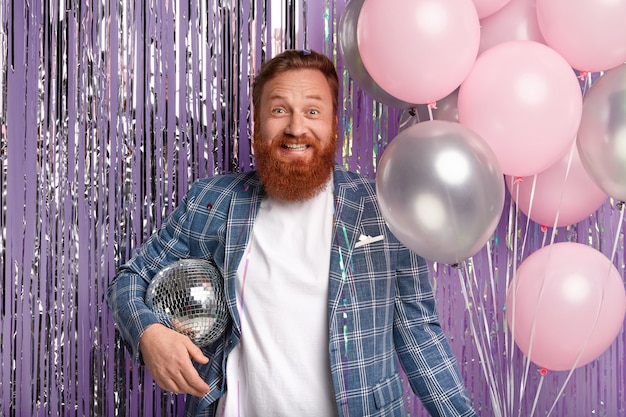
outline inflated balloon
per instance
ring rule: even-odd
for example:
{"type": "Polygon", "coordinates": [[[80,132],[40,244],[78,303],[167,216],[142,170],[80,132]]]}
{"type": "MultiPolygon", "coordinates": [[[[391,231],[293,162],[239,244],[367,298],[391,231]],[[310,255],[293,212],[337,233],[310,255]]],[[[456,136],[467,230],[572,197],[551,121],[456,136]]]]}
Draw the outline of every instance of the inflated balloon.
{"type": "MultiPolygon", "coordinates": [[[[398,123],[398,133],[420,122],[423,115],[428,112],[424,105],[414,107],[407,109],[405,109],[400,116],[400,119],[398,123]]],[[[429,120],[428,116],[423,120],[429,120]]]]}
{"type": "Polygon", "coordinates": [[[382,214],[394,235],[409,248],[431,261],[452,264],[458,263],[476,254],[485,244],[496,228],[502,212],[505,191],[504,178],[493,153],[486,143],[474,132],[455,122],[433,120],[419,123],[405,129],[393,139],[382,155],[376,177],[377,194],[382,214]]]}
{"type": "Polygon", "coordinates": [[[452,93],[445,97],[430,105],[421,104],[405,110],[401,115],[398,125],[398,133],[407,128],[417,123],[430,120],[443,120],[447,121],[458,122],[457,100],[458,94],[458,89],[452,93]]]}
{"type": "Polygon", "coordinates": [[[584,244],[572,242],[561,242],[544,247],[533,253],[520,264],[515,279],[509,287],[507,293],[506,318],[517,346],[532,362],[547,369],[564,371],[585,365],[600,356],[613,342],[622,329],[626,310],[626,297],[623,280],[618,270],[601,252],[584,244]]]}
{"type": "Polygon", "coordinates": [[[411,104],[398,99],[388,93],[377,84],[372,78],[363,64],[358,48],[357,35],[357,25],[359,16],[364,0],[350,0],[346,6],[339,23],[339,41],[340,51],[349,74],[359,87],[374,99],[382,103],[399,108],[406,108],[411,107],[411,104]]]}
{"type": "Polygon", "coordinates": [[[502,8],[512,0],[472,0],[476,8],[479,18],[482,19],[493,14],[502,8]]]}
{"type": "Polygon", "coordinates": [[[564,57],[572,67],[582,71],[592,72],[606,70],[616,67],[626,61],[626,1],[620,0],[603,1],[591,0],[536,0],[538,23],[546,43],[564,57]]]}
{"type": "Polygon", "coordinates": [[[578,154],[577,147],[573,146],[572,151],[563,156],[560,160],[548,169],[536,174],[536,179],[532,176],[517,178],[507,176],[506,183],[512,197],[520,210],[538,224],[551,227],[555,226],[559,227],[578,223],[596,211],[608,198],[607,194],[601,189],[597,185],[587,172],[582,163],[578,154]]]}
{"type": "Polygon", "coordinates": [[[432,110],[434,120],[444,120],[449,121],[458,122],[458,111],[457,107],[458,95],[458,89],[457,89],[447,96],[439,100],[435,104],[435,108],[432,110]]]}
{"type": "Polygon", "coordinates": [[[557,52],[545,45],[531,41],[509,41],[497,45],[479,55],[472,70],[460,87],[457,105],[460,122],[476,132],[487,142],[497,155],[501,168],[505,174],[515,176],[528,176],[549,168],[570,149],[575,139],[582,112],[582,94],[578,79],[570,66],[557,52]]]}
{"type": "Polygon", "coordinates": [[[477,56],[480,34],[480,27],[477,13],[472,0],[369,0],[363,3],[359,16],[357,28],[358,48],[364,65],[373,80],[387,92],[397,98],[406,102],[418,104],[426,104],[445,97],[457,88],[470,71],[477,56]]]}
{"type": "Polygon", "coordinates": [[[401,115],[399,123],[399,132],[412,125],[418,122],[430,120],[440,120],[458,122],[457,100],[458,98],[458,89],[457,89],[447,96],[433,103],[427,105],[423,104],[417,105],[407,110],[401,115]]]}
{"type": "Polygon", "coordinates": [[[610,196],[626,202],[626,64],[607,71],[598,81],[594,82],[585,96],[581,123],[577,139],[577,145],[583,164],[596,183],[610,196]]]}
{"type": "Polygon", "coordinates": [[[512,0],[498,11],[481,20],[481,33],[479,50],[479,54],[496,45],[505,42],[515,40],[525,40],[534,41],[540,43],[545,43],[537,19],[536,4],[536,0],[512,0]]]}

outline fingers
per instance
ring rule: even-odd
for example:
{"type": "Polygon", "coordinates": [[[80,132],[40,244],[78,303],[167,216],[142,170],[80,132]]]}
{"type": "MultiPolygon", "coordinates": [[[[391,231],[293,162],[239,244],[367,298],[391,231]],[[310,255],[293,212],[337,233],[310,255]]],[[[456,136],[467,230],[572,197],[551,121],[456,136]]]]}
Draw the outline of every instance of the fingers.
{"type": "Polygon", "coordinates": [[[187,370],[187,371],[182,370],[176,375],[172,375],[172,379],[160,381],[156,381],[162,389],[179,394],[190,394],[198,397],[202,397],[210,390],[209,386],[199,375],[193,366],[191,371],[187,370]]]}
{"type": "Polygon", "coordinates": [[[200,376],[194,367],[190,358],[205,364],[208,360],[197,346],[187,337],[160,324],[153,324],[146,329],[140,340],[140,347],[146,367],[157,384],[163,389],[177,393],[187,393],[201,397],[209,391],[209,386],[200,376]]]}
{"type": "Polygon", "coordinates": [[[210,388],[208,384],[201,378],[195,368],[191,365],[191,369],[186,371],[181,372],[181,375],[184,380],[184,386],[180,387],[182,392],[188,393],[198,397],[202,397],[208,392],[210,388]]]}
{"type": "Polygon", "coordinates": [[[187,348],[189,355],[191,359],[198,363],[203,364],[205,364],[209,362],[209,358],[205,356],[201,349],[192,342],[190,339],[187,348]]]}

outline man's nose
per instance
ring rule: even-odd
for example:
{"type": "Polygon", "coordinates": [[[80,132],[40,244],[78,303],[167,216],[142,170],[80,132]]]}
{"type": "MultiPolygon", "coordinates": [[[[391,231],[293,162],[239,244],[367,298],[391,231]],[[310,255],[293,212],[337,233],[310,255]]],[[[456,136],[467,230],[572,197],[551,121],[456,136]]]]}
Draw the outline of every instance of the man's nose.
{"type": "Polygon", "coordinates": [[[305,133],[306,129],[306,120],[304,116],[300,114],[295,113],[291,115],[288,125],[285,130],[285,133],[292,136],[297,137],[301,136],[305,133]]]}

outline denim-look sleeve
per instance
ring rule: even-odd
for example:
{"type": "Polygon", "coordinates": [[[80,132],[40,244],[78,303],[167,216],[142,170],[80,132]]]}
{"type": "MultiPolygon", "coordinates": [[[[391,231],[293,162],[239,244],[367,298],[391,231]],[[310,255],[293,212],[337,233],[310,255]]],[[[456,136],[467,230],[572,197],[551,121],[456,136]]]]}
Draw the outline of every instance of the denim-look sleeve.
{"type": "MultiPolygon", "coordinates": [[[[240,258],[247,241],[247,235],[252,224],[251,213],[257,208],[261,198],[260,184],[254,172],[215,176],[195,181],[186,195],[157,231],[133,253],[133,257],[119,269],[117,275],[108,288],[106,300],[123,340],[131,346],[135,358],[139,358],[139,339],[148,326],[158,322],[157,318],[144,302],[147,287],[157,272],[180,259],[189,258],[212,259],[225,277],[226,272],[233,277],[240,258]],[[232,242],[228,243],[228,231],[233,231],[232,242]],[[230,260],[225,269],[225,261],[230,260]]],[[[235,306],[234,293],[228,305],[235,306]]]]}
{"type": "Polygon", "coordinates": [[[135,359],[139,359],[139,352],[138,348],[140,337],[148,326],[158,322],[157,318],[144,302],[147,287],[155,273],[167,265],[187,256],[189,244],[187,234],[183,232],[188,229],[185,224],[187,220],[187,209],[189,198],[189,193],[164,222],[158,231],[153,234],[149,239],[134,252],[132,259],[122,266],[108,288],[106,300],[123,339],[131,346],[135,359]]]}
{"type": "Polygon", "coordinates": [[[462,416],[467,417],[476,415],[466,391],[454,356],[440,324],[436,309],[434,294],[431,286],[429,271],[425,260],[402,246],[398,258],[396,310],[394,328],[394,338],[399,359],[407,375],[412,388],[432,416],[462,416]]]}

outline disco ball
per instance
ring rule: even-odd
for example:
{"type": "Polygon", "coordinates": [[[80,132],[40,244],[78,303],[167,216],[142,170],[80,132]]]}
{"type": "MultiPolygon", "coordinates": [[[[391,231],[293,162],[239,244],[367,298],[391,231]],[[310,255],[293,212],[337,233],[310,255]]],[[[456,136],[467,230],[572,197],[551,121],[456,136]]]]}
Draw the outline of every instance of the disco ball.
{"type": "Polygon", "coordinates": [[[207,346],[219,338],[223,333],[228,323],[228,315],[223,288],[223,279],[215,264],[205,259],[183,259],[167,266],[156,274],[148,287],[145,300],[146,304],[157,316],[160,322],[172,329],[189,337],[199,347],[207,346]]]}

